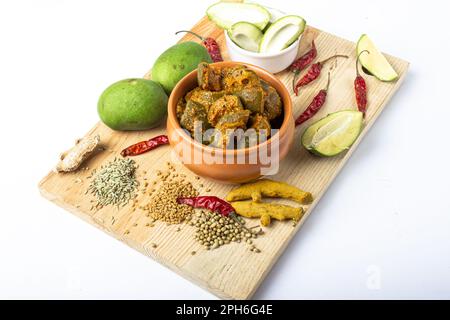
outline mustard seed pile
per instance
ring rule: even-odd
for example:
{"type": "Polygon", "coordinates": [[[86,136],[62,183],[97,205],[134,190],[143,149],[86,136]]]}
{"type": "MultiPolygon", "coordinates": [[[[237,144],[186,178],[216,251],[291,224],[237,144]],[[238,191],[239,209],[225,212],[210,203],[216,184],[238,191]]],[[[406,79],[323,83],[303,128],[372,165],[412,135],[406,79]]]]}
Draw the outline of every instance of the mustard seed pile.
{"type": "Polygon", "coordinates": [[[185,180],[185,176],[176,174],[172,164],[168,163],[168,171],[164,173],[162,172],[158,172],[159,180],[155,181],[152,197],[149,203],[144,208],[153,219],[165,222],[169,224],[179,224],[187,220],[189,220],[194,213],[194,209],[188,206],[178,204],[176,200],[180,197],[194,197],[199,195],[199,194],[190,181],[185,180]]]}

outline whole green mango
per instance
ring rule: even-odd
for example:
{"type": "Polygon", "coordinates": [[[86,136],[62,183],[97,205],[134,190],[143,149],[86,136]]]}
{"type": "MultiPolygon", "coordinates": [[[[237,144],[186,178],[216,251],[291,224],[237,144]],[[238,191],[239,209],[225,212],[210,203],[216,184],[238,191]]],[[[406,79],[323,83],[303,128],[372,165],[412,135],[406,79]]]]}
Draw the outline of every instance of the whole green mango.
{"type": "Polygon", "coordinates": [[[102,94],[98,102],[98,113],[104,124],[114,130],[121,130],[125,131],[138,130],[145,130],[153,128],[159,125],[165,117],[167,113],[167,108],[168,98],[162,87],[157,83],[151,80],[141,79],[126,79],[115,83],[108,87],[102,94]]]}
{"type": "Polygon", "coordinates": [[[198,67],[199,63],[203,62],[212,63],[212,61],[205,47],[195,42],[182,42],[171,47],[161,54],[155,62],[152,71],[152,80],[153,80],[161,84],[167,94],[170,94],[173,89],[180,80],[186,75],[198,67]]]}

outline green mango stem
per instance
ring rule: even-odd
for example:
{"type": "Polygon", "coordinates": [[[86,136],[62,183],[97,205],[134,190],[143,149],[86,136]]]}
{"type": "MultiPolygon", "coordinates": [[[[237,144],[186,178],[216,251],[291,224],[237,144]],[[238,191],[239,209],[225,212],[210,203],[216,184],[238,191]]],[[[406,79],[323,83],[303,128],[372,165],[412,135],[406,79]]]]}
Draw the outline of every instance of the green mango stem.
{"type": "Polygon", "coordinates": [[[186,30],[182,30],[178,31],[174,34],[177,35],[180,33],[186,33],[191,34],[195,36],[201,40],[201,41],[205,41],[205,38],[194,32],[186,30]]]}
{"type": "Polygon", "coordinates": [[[357,77],[360,77],[359,66],[360,58],[363,53],[367,53],[369,54],[371,53],[367,50],[363,50],[365,51],[360,52],[356,60],[356,73],[357,77]]]}

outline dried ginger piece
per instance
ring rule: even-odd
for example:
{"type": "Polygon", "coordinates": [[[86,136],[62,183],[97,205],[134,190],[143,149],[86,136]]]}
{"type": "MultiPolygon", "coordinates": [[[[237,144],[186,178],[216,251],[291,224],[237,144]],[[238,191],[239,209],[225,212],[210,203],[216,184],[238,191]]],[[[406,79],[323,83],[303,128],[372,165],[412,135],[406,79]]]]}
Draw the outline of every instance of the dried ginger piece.
{"type": "Polygon", "coordinates": [[[60,160],[55,169],[58,172],[71,172],[76,171],[87,158],[95,151],[98,146],[100,142],[100,137],[101,136],[97,135],[93,137],[86,137],[82,139],[77,140],[75,146],[69,150],[61,154],[60,160]]]}

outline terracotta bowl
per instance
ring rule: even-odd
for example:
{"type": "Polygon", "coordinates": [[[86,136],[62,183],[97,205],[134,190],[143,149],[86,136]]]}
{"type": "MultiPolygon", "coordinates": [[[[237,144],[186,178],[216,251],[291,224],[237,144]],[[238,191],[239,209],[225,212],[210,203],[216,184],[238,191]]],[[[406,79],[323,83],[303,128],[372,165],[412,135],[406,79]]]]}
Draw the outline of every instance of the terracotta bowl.
{"type": "MultiPolygon", "coordinates": [[[[293,142],[295,126],[292,111],[292,101],[286,88],[274,75],[258,67],[248,64],[244,65],[251,69],[262,79],[275,88],[281,97],[284,109],[284,118],[278,133],[268,140],[256,146],[245,149],[233,150],[224,150],[203,145],[194,139],[182,129],[176,115],[176,106],[178,101],[188,92],[198,86],[197,77],[197,70],[193,71],[187,75],[179,82],[170,95],[168,106],[167,130],[171,146],[182,163],[193,172],[200,176],[224,183],[242,183],[257,179],[263,175],[276,173],[279,163],[287,154],[293,142]],[[261,154],[268,155],[262,158],[261,154]]],[[[219,67],[231,67],[244,64],[236,62],[220,62],[213,65],[219,67]]]]}

